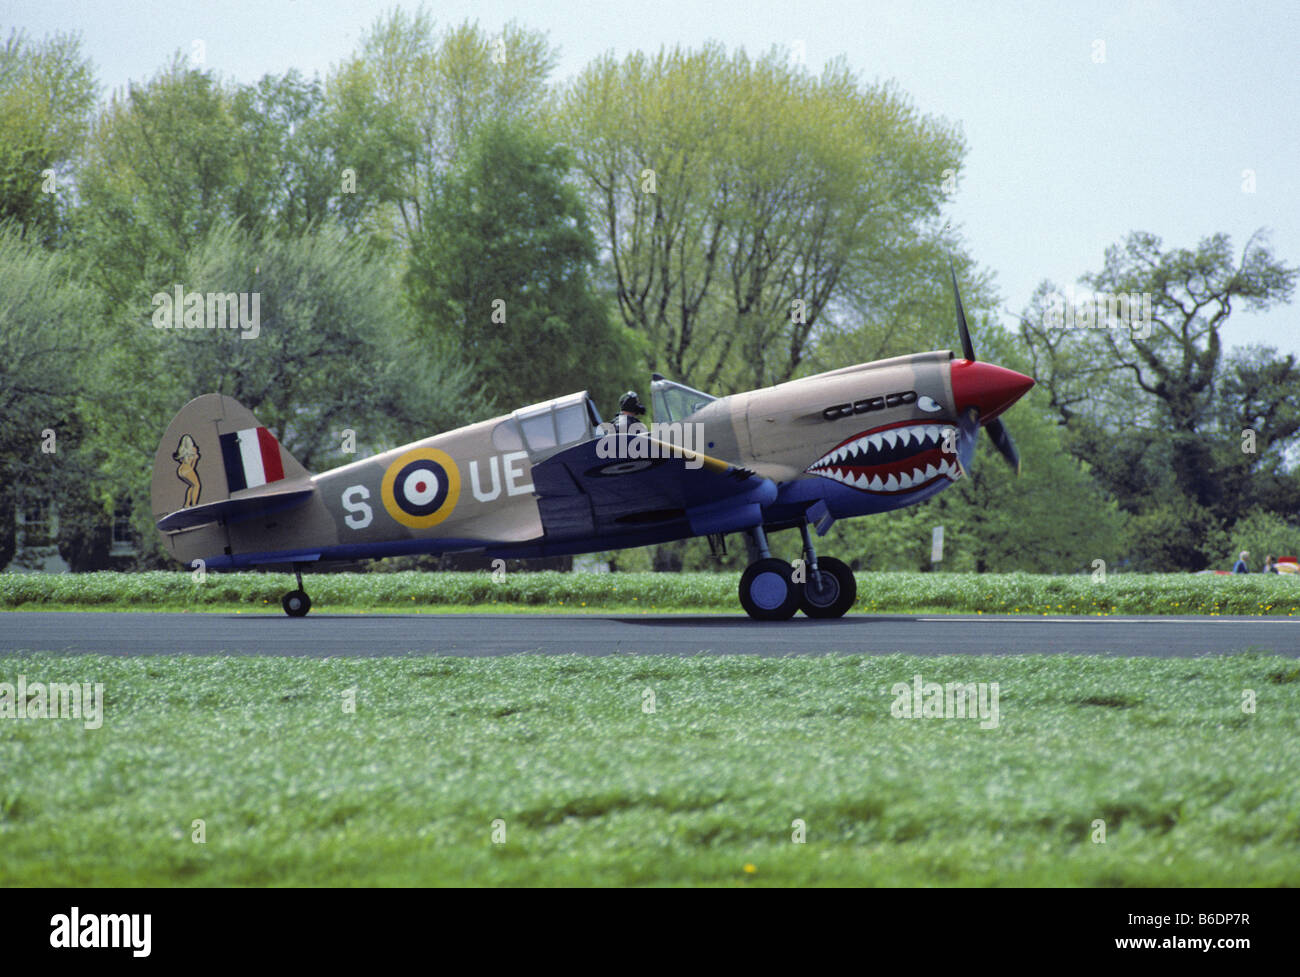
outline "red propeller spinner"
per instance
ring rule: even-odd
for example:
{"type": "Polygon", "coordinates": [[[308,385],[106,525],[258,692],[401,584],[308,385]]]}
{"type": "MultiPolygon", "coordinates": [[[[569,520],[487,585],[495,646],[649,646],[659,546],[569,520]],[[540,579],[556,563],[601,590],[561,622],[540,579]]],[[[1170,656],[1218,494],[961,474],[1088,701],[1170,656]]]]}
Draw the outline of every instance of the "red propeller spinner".
{"type": "Polygon", "coordinates": [[[1011,406],[1034,386],[1035,380],[1018,372],[989,363],[964,359],[953,359],[951,363],[951,381],[956,407],[959,413],[971,407],[978,409],[980,424],[985,425],[1011,406]]]}

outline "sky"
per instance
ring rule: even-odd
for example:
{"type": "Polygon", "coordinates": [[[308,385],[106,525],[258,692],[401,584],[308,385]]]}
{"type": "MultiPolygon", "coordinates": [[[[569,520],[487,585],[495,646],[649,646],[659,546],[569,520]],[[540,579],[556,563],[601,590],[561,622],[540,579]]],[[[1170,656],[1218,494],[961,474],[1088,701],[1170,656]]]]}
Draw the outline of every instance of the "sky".
{"type": "MultiPolygon", "coordinates": [[[[1009,327],[1045,277],[1063,287],[1103,265],[1105,249],[1136,229],[1153,232],[1169,247],[1190,247],[1215,232],[1229,233],[1238,254],[1252,233],[1264,227],[1276,254],[1293,267],[1300,262],[1300,4],[1287,0],[1254,3],[1134,1],[1122,2],[800,2],[676,0],[565,0],[455,0],[427,5],[440,25],[475,19],[491,33],[511,20],[546,33],[561,53],[553,81],[572,77],[598,55],[716,41],[757,54],[776,45],[802,53],[814,74],[828,60],[842,55],[866,82],[895,82],[921,112],[959,124],[967,145],[966,163],[948,213],[978,263],[993,273],[1009,327]]],[[[201,45],[203,64],[224,79],[245,82],[293,68],[322,77],[356,48],[362,34],[394,0],[212,0],[164,2],[6,0],[0,28],[39,37],[54,30],[79,31],[106,93],[131,81],[145,81],[180,51],[194,58],[201,45]]],[[[1235,311],[1223,335],[1228,345],[1262,343],[1300,354],[1300,293],[1292,304],[1255,314],[1235,311]]]]}

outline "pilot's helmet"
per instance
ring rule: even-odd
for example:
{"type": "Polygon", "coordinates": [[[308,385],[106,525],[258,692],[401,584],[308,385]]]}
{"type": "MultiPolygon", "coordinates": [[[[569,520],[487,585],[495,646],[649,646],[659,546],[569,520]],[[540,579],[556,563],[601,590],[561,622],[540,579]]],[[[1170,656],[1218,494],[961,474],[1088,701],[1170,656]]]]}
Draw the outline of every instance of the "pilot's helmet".
{"type": "Polygon", "coordinates": [[[638,415],[643,415],[647,412],[646,408],[639,399],[637,393],[633,391],[629,391],[620,398],[619,405],[620,410],[632,413],[638,415]]]}

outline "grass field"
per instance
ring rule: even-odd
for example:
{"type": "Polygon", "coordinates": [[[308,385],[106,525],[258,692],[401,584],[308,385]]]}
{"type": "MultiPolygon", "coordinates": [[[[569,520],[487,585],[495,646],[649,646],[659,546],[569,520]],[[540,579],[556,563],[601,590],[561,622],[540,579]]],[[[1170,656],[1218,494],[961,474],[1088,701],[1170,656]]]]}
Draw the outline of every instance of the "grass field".
{"type": "MultiPolygon", "coordinates": [[[[859,573],[856,613],[914,613],[918,612],[1060,614],[1231,614],[1289,616],[1300,614],[1300,579],[1289,575],[1198,576],[1189,574],[1111,575],[1102,583],[1090,577],[1016,574],[874,573],[859,573]]],[[[434,573],[404,572],[396,573],[322,573],[304,578],[315,606],[332,612],[393,611],[508,611],[619,612],[737,611],[737,573],[434,573]]],[[[207,574],[200,583],[190,573],[157,571],[148,573],[0,574],[0,609],[26,609],[266,611],[280,614],[280,596],[292,586],[292,576],[282,573],[207,574]]]]}
{"type": "Polygon", "coordinates": [[[0,719],[0,885],[147,885],[606,884],[1129,885],[1300,885],[1300,667],[1292,660],[1254,655],[1188,660],[1069,657],[574,658],[570,657],[346,659],[66,657],[35,653],[0,659],[0,682],[103,682],[106,706],[99,730],[75,720],[0,719]],[[919,673],[925,682],[999,682],[999,725],[985,729],[977,719],[895,719],[891,687],[919,673]],[[791,841],[796,818],[806,823],[806,844],[791,841]],[[195,818],[205,821],[206,843],[192,841],[195,818]],[[1255,691],[1256,710],[1243,712],[1243,690],[1255,691]],[[1098,818],[1106,823],[1105,843],[1092,841],[1098,818]],[[504,822],[504,842],[492,841],[495,819],[504,822]],[[347,690],[355,690],[355,712],[344,711],[347,690]]]}

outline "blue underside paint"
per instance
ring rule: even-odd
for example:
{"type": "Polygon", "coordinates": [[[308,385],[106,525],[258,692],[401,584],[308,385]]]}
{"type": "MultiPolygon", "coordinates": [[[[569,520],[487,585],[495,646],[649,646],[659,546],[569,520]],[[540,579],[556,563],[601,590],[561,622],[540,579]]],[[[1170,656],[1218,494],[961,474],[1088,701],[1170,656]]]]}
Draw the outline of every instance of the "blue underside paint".
{"type": "Polygon", "coordinates": [[[521,543],[502,544],[494,541],[463,538],[410,539],[375,543],[345,544],[307,549],[250,552],[231,555],[215,555],[205,560],[206,568],[212,570],[231,570],[267,565],[303,562],[350,561],[394,556],[470,552],[478,553],[490,558],[518,559],[578,554],[648,545],[694,536],[684,519],[618,536],[550,543],[543,538],[521,543]]]}
{"type": "Polygon", "coordinates": [[[869,493],[828,478],[814,476],[782,485],[777,502],[765,510],[768,521],[779,522],[797,518],[819,500],[824,501],[831,515],[837,520],[886,512],[910,506],[927,500],[942,491],[951,484],[945,477],[917,491],[889,495],[869,493]]]}

